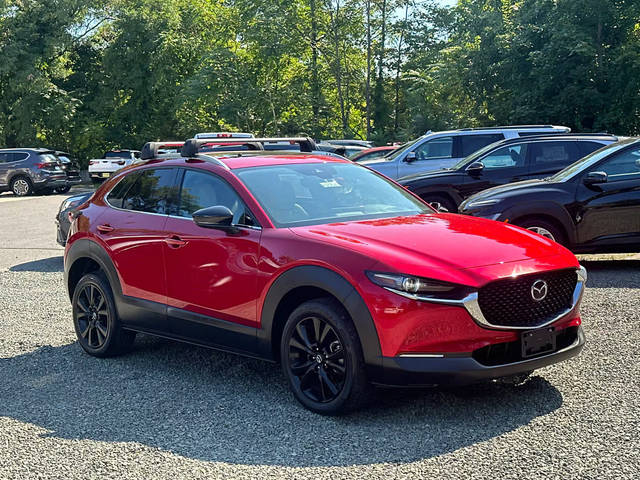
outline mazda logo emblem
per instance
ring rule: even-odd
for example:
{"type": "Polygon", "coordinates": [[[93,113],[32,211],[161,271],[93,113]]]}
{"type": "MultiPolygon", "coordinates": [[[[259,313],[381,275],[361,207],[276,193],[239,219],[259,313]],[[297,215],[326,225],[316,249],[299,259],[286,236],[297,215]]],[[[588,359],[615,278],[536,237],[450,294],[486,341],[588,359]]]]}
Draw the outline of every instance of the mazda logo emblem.
{"type": "Polygon", "coordinates": [[[548,285],[546,281],[542,280],[537,280],[532,284],[531,289],[531,296],[534,301],[541,301],[547,296],[548,290],[548,285]]]}

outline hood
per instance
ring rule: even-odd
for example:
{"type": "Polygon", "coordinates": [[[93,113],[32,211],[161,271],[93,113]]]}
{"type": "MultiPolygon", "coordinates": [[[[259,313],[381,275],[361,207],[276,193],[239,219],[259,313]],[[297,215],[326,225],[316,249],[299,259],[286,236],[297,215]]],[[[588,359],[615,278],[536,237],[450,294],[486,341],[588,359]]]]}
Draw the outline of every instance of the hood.
{"type": "MultiPolygon", "coordinates": [[[[515,226],[474,217],[441,213],[332,224],[291,228],[292,232],[303,237],[321,242],[336,244],[378,260],[380,267],[388,271],[394,271],[444,280],[460,282],[461,278],[460,271],[468,271],[492,265],[504,265],[514,262],[523,262],[555,256],[566,257],[565,268],[577,265],[575,258],[570,252],[556,243],[538,235],[515,226]]],[[[470,274],[468,278],[469,284],[474,283],[477,276],[470,274]]],[[[508,271],[514,273],[513,266],[508,271]]]]}
{"type": "Polygon", "coordinates": [[[491,197],[495,195],[499,195],[509,193],[514,191],[519,193],[525,189],[542,187],[543,188],[547,188],[551,187],[556,183],[538,179],[528,180],[496,186],[482,191],[468,199],[466,203],[472,198],[474,199],[491,197]]]}
{"type": "Polygon", "coordinates": [[[463,172],[459,172],[455,170],[449,169],[440,169],[432,171],[419,173],[403,177],[397,181],[402,185],[409,185],[417,181],[427,180],[434,179],[441,179],[447,177],[463,175],[465,174],[463,172]]]}

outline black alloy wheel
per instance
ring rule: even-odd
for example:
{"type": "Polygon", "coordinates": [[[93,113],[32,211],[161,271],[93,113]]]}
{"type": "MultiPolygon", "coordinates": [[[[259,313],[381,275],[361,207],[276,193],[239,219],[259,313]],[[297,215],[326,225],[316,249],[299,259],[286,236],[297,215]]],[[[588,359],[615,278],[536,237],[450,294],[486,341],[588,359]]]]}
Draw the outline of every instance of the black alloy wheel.
{"type": "Polygon", "coordinates": [[[280,355],[282,366],[290,387],[296,399],[308,409],[317,413],[328,415],[342,414],[360,408],[371,399],[372,388],[367,379],[361,344],[356,329],[344,308],[337,300],[330,298],[317,298],[303,303],[292,312],[285,324],[281,340],[280,355]]]}
{"type": "Polygon", "coordinates": [[[122,329],[117,314],[113,294],[108,279],[101,270],[84,275],[74,289],[72,301],[73,322],[79,344],[90,355],[101,357],[113,356],[127,351],[131,346],[136,336],[135,332],[122,329]]]}
{"type": "Polygon", "coordinates": [[[108,308],[106,303],[104,294],[96,284],[87,282],[82,288],[79,293],[75,311],[80,336],[84,339],[88,346],[93,349],[99,349],[105,344],[112,322],[108,308]]]}
{"type": "Polygon", "coordinates": [[[302,319],[297,324],[294,331],[289,340],[289,367],[293,377],[304,394],[314,401],[324,403],[334,400],[343,389],[346,377],[344,347],[336,331],[324,320],[315,316],[311,316],[302,319]]]}

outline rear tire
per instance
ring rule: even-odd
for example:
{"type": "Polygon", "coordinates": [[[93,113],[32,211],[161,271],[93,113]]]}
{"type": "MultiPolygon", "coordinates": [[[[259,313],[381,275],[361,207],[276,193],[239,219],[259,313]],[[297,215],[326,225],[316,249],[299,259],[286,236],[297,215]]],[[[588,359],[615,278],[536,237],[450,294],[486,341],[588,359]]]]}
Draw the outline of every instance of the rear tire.
{"type": "Polygon", "coordinates": [[[98,357],[108,357],[124,353],[129,350],[135,339],[136,333],[122,329],[116,310],[113,294],[107,278],[102,271],[85,274],[79,281],[74,291],[72,300],[73,322],[79,344],[88,354],[98,357]]]}
{"type": "Polygon", "coordinates": [[[283,331],[280,350],[282,367],[294,396],[306,408],[317,413],[327,415],[336,415],[355,410],[365,405],[371,397],[372,387],[367,380],[362,350],[357,332],[347,313],[339,302],[330,298],[320,298],[303,303],[291,313],[283,331]]]}
{"type": "Polygon", "coordinates": [[[31,195],[34,191],[32,182],[27,176],[20,176],[14,177],[11,181],[10,188],[14,195],[21,197],[31,195]]]}
{"type": "Polygon", "coordinates": [[[566,239],[564,233],[556,226],[550,222],[542,219],[530,218],[520,222],[516,221],[514,224],[521,227],[539,234],[540,235],[563,245],[566,245],[566,239]]]}
{"type": "Polygon", "coordinates": [[[456,213],[458,209],[455,203],[448,198],[442,195],[432,194],[425,193],[427,194],[421,195],[421,197],[424,201],[440,212],[451,213],[456,213]]]}
{"type": "Polygon", "coordinates": [[[72,186],[66,186],[64,187],[59,187],[53,190],[57,193],[62,194],[68,193],[71,187],[72,186]]]}

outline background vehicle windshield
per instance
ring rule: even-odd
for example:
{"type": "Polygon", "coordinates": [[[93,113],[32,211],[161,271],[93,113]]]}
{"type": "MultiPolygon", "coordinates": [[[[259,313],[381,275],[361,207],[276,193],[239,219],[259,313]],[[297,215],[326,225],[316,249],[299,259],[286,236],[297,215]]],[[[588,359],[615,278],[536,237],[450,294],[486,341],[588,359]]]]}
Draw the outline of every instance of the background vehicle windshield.
{"type": "Polygon", "coordinates": [[[238,176],[257,199],[277,227],[282,227],[323,224],[344,221],[349,221],[430,213],[435,212],[398,186],[365,168],[354,164],[336,164],[314,163],[312,164],[297,164],[262,167],[254,167],[236,170],[238,176]]]}
{"type": "Polygon", "coordinates": [[[105,158],[123,158],[127,159],[132,157],[130,152],[107,152],[104,157],[105,158]]]}
{"type": "Polygon", "coordinates": [[[599,149],[565,168],[548,179],[550,181],[556,181],[558,182],[568,180],[575,174],[584,170],[604,158],[638,140],[634,139],[630,139],[617,142],[599,149]]]}
{"type": "Polygon", "coordinates": [[[380,160],[391,161],[401,154],[407,151],[411,151],[416,144],[425,137],[420,137],[414,141],[410,142],[386,155],[384,157],[377,159],[380,160]]]}

